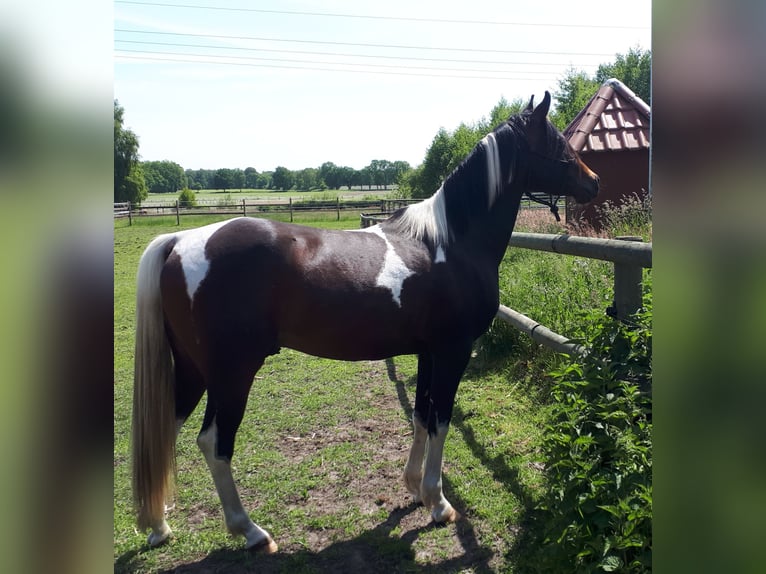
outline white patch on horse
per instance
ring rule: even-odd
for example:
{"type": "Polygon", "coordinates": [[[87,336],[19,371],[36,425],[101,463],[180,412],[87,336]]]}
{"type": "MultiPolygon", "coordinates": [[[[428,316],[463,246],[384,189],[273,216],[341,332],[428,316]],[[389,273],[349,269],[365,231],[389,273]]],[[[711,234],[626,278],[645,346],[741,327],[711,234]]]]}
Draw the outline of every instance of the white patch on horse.
{"type": "Polygon", "coordinates": [[[207,274],[209,267],[209,262],[205,253],[205,246],[210,237],[218,230],[233,220],[227,220],[195,229],[178,232],[178,240],[173,251],[180,256],[182,267],[184,274],[189,300],[193,303],[194,295],[207,274]]]}
{"type": "Polygon", "coordinates": [[[369,232],[379,236],[383,239],[386,245],[386,252],[384,257],[383,266],[376,279],[376,285],[390,290],[394,301],[401,308],[401,293],[404,281],[410,276],[414,274],[406,265],[396,252],[393,246],[379,226],[373,226],[368,228],[369,232]]]}
{"type": "Polygon", "coordinates": [[[437,246],[437,247],[434,259],[434,263],[442,263],[446,262],[446,255],[444,250],[442,246],[441,245],[437,246]]]}
{"type": "Polygon", "coordinates": [[[436,245],[445,245],[449,242],[450,232],[447,217],[444,190],[442,186],[429,198],[421,202],[408,206],[397,221],[393,224],[397,230],[414,238],[420,240],[428,238],[436,245]]]}
{"type": "Polygon", "coordinates": [[[494,133],[490,132],[481,140],[481,144],[484,146],[487,160],[488,190],[487,188],[488,198],[488,206],[492,206],[496,198],[500,193],[502,187],[501,183],[502,175],[498,144],[494,133]]]}

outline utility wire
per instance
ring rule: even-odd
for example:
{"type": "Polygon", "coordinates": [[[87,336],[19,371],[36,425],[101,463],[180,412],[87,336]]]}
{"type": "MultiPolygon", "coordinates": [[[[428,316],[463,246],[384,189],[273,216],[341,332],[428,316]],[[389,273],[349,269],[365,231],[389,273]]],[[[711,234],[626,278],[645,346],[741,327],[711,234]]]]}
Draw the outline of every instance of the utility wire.
{"type": "Polygon", "coordinates": [[[421,77],[469,79],[515,81],[528,80],[539,80],[540,78],[517,77],[511,76],[488,76],[445,74],[434,74],[419,72],[412,72],[372,70],[341,69],[310,66],[291,66],[245,62],[217,61],[210,61],[180,58],[167,58],[151,56],[139,56],[117,53],[115,57],[130,60],[137,60],[167,62],[201,64],[224,65],[278,69],[319,71],[330,72],[354,73],[410,76],[421,77]]]}
{"type": "Polygon", "coordinates": [[[245,40],[279,42],[334,45],[381,48],[408,49],[442,51],[518,54],[549,55],[614,57],[613,53],[568,52],[554,51],[501,50],[496,49],[439,47],[404,45],[326,41],[291,39],[245,36],[170,32],[114,28],[115,32],[138,34],[197,37],[211,38],[231,40],[245,40]]]}
{"type": "MultiPolygon", "coordinates": [[[[465,68],[450,68],[419,66],[407,66],[384,64],[352,63],[346,62],[332,62],[317,60],[299,60],[279,58],[266,58],[247,56],[220,55],[157,51],[122,49],[120,53],[136,53],[191,57],[212,58],[233,60],[260,61],[296,64],[312,64],[342,66],[353,66],[369,68],[391,68],[399,70],[422,70],[440,72],[498,73],[513,73],[513,70],[500,70],[465,68]]],[[[531,74],[556,75],[556,72],[544,71],[527,71],[523,73],[531,74]]]]}
{"type": "MultiPolygon", "coordinates": [[[[166,42],[154,42],[135,40],[118,40],[114,41],[123,44],[150,45],[157,46],[180,47],[221,50],[230,50],[310,55],[379,59],[436,62],[474,64],[514,65],[523,66],[552,66],[559,67],[567,65],[563,63],[537,62],[515,62],[491,60],[478,60],[435,58],[428,58],[409,56],[395,56],[347,53],[292,50],[263,48],[252,48],[233,46],[220,46],[200,44],[193,44],[166,42]]],[[[577,64],[583,67],[596,67],[598,64],[577,64]]]]}
{"type": "Polygon", "coordinates": [[[548,23],[497,21],[435,18],[402,17],[392,16],[353,14],[262,9],[180,4],[172,4],[156,2],[141,2],[129,0],[115,0],[115,4],[124,4],[144,6],[237,12],[326,17],[381,20],[417,22],[443,23],[456,24],[534,27],[583,28],[606,29],[625,29],[644,30],[649,28],[645,26],[634,26],[621,24],[609,25],[586,24],[548,23]]]}

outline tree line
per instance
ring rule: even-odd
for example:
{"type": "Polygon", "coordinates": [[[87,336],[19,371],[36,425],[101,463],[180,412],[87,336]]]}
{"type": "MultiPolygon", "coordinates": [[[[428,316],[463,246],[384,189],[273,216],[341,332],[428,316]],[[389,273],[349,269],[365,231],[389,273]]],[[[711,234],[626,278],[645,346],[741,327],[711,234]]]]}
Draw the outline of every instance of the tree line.
{"type": "Polygon", "coordinates": [[[141,161],[138,152],[138,137],[130,130],[124,127],[124,109],[116,99],[114,105],[114,173],[115,179],[114,202],[127,201],[138,204],[151,193],[176,193],[185,189],[196,190],[209,189],[222,190],[265,189],[277,191],[302,191],[361,187],[389,190],[412,167],[405,161],[374,160],[367,166],[359,170],[346,166],[339,166],[332,162],[325,162],[320,167],[292,170],[280,165],[273,171],[258,172],[255,168],[184,169],[181,165],[173,161],[141,161]]]}
{"type": "MultiPolygon", "coordinates": [[[[438,189],[442,182],[462,161],[483,137],[507,119],[510,115],[520,112],[529,100],[517,99],[511,102],[501,98],[487,117],[473,123],[462,123],[452,132],[442,128],[438,131],[427,150],[422,164],[402,175],[399,188],[400,195],[416,198],[427,198],[438,189]]],[[[613,78],[619,79],[643,100],[651,106],[651,52],[633,48],[626,54],[617,54],[614,62],[601,64],[593,76],[572,68],[558,82],[558,86],[553,94],[555,105],[549,116],[552,123],[562,131],[570,124],[606,80],[613,78]]]]}
{"type": "MultiPolygon", "coordinates": [[[[398,183],[397,196],[420,198],[430,196],[484,136],[526,106],[527,100],[516,99],[509,102],[502,97],[486,117],[472,123],[462,123],[452,131],[440,128],[427,150],[423,162],[414,168],[404,161],[374,160],[361,170],[326,162],[319,167],[294,171],[280,165],[273,171],[258,172],[253,166],[243,169],[185,169],[173,161],[140,161],[137,136],[123,126],[124,109],[114,100],[115,200],[137,203],[146,198],[148,192],[175,193],[183,189],[218,189],[222,190],[249,189],[291,190],[336,189],[358,187],[388,189],[398,183]]],[[[617,54],[613,62],[602,64],[593,75],[571,68],[558,82],[558,87],[553,93],[555,106],[549,115],[551,120],[561,131],[574,119],[605,80],[613,77],[619,79],[651,106],[651,51],[633,48],[626,54],[617,54]]]]}

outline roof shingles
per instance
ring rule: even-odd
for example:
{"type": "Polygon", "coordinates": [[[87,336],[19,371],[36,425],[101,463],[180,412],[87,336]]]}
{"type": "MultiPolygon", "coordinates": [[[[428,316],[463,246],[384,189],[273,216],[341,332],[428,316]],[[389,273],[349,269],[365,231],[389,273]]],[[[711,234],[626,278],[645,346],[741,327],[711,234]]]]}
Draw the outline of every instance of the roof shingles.
{"type": "Polygon", "coordinates": [[[618,80],[610,79],[605,82],[589,102],[563,132],[577,152],[598,152],[649,149],[649,125],[651,113],[649,106],[618,80]]]}

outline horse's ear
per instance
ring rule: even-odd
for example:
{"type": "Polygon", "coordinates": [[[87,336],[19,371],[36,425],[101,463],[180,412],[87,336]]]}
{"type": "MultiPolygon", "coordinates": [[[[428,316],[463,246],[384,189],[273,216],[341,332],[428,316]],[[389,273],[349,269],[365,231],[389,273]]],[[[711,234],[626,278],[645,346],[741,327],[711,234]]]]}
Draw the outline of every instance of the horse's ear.
{"type": "Polygon", "coordinates": [[[537,106],[532,113],[532,120],[544,122],[546,120],[548,113],[550,107],[551,99],[550,93],[546,90],[545,95],[542,102],[537,106]]]}
{"type": "Polygon", "coordinates": [[[530,99],[530,100],[528,104],[524,110],[524,112],[532,112],[534,107],[533,103],[534,101],[534,94],[533,94],[530,99]]]}

